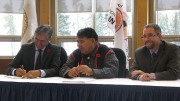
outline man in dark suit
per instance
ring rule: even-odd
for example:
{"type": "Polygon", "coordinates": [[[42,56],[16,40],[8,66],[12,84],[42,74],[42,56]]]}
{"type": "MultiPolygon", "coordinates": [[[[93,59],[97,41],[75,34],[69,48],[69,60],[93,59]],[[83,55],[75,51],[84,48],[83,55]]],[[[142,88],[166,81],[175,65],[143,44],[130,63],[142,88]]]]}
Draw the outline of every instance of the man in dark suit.
{"type": "Polygon", "coordinates": [[[64,49],[64,48],[54,45],[49,42],[52,35],[52,29],[50,26],[46,25],[40,25],[36,30],[33,38],[33,42],[31,43],[22,45],[21,49],[20,50],[16,56],[11,62],[8,66],[7,71],[7,75],[12,75],[25,78],[47,77],[53,76],[57,76],[58,74],[58,72],[63,63],[65,63],[67,59],[67,55],[65,50],[64,49]]]}
{"type": "Polygon", "coordinates": [[[145,44],[146,45],[139,48],[135,50],[135,57],[134,62],[130,68],[130,78],[133,79],[144,81],[157,80],[177,80],[180,76],[180,51],[177,45],[171,43],[165,42],[167,41],[162,40],[161,30],[159,26],[156,24],[149,24],[145,26],[143,30],[143,34],[142,38],[145,44]]]}

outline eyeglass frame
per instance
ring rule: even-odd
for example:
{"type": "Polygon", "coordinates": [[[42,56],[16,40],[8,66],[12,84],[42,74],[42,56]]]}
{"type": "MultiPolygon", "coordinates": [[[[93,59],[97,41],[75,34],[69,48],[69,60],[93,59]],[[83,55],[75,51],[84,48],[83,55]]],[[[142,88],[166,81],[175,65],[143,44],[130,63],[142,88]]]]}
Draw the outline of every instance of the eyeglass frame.
{"type": "Polygon", "coordinates": [[[141,37],[142,39],[149,38],[156,36],[158,36],[159,33],[154,34],[152,33],[151,33],[147,35],[144,35],[141,37]]]}

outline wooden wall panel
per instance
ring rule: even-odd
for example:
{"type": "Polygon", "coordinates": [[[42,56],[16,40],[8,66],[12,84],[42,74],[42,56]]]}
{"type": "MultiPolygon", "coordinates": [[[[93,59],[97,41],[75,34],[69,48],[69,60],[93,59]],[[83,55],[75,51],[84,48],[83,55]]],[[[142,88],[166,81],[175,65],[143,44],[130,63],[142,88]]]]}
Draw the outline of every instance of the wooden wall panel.
{"type": "Polygon", "coordinates": [[[8,65],[12,60],[13,59],[0,59],[0,74],[5,74],[6,69],[8,65]]]}
{"type": "Polygon", "coordinates": [[[149,23],[149,0],[134,0],[134,12],[133,27],[133,34],[132,39],[133,39],[132,43],[133,45],[133,49],[132,47],[133,51],[132,58],[134,58],[134,53],[135,49],[143,45],[144,44],[142,39],[141,38],[141,37],[143,33],[143,27],[147,24],[149,23]]]}

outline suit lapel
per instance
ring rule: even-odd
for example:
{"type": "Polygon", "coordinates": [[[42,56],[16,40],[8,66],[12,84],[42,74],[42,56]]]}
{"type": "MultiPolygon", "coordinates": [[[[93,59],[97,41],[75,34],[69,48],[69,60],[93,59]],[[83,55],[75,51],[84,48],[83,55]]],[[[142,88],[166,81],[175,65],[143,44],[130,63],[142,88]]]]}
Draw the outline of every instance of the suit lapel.
{"type": "Polygon", "coordinates": [[[151,67],[153,67],[153,71],[157,71],[156,70],[159,64],[159,62],[161,58],[164,54],[165,51],[164,50],[165,47],[164,44],[161,44],[157,53],[157,59],[156,57],[153,64],[155,64],[151,67]]]}
{"type": "Polygon", "coordinates": [[[52,45],[50,44],[48,44],[45,49],[43,55],[43,61],[42,59],[43,69],[45,67],[46,63],[46,62],[49,58],[48,59],[49,55],[53,54],[52,53],[52,45]]]}
{"type": "Polygon", "coordinates": [[[31,59],[30,64],[32,66],[30,66],[33,70],[34,68],[35,56],[35,44],[33,42],[31,46],[29,53],[30,52],[29,54],[33,56],[29,56],[28,58],[31,58],[30,61],[31,59]]]}
{"type": "Polygon", "coordinates": [[[151,54],[148,48],[144,47],[144,52],[143,56],[149,56],[146,58],[142,58],[142,62],[143,61],[147,63],[144,63],[145,67],[147,67],[146,70],[148,71],[152,71],[154,69],[153,65],[152,65],[154,61],[153,62],[151,54]],[[145,60],[146,61],[144,61],[144,60],[145,60]]]}

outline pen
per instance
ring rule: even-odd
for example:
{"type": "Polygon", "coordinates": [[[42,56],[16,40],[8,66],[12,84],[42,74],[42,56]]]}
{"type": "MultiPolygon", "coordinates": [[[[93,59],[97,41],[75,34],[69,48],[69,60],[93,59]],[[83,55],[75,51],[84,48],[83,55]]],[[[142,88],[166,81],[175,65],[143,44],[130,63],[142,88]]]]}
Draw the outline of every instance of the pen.
{"type": "Polygon", "coordinates": [[[20,67],[23,71],[24,70],[24,66],[22,65],[20,65],[20,67]]]}
{"type": "Polygon", "coordinates": [[[23,76],[25,75],[23,74],[26,74],[26,71],[23,65],[20,65],[20,70],[21,68],[23,72],[22,73],[22,78],[28,78],[23,76]]]}
{"type": "Polygon", "coordinates": [[[78,63],[78,67],[77,65],[78,69],[77,67],[78,71],[78,77],[80,77],[79,68],[79,61],[78,63]]]}
{"type": "Polygon", "coordinates": [[[23,65],[20,65],[20,68],[24,71],[26,71],[23,65]]]}

